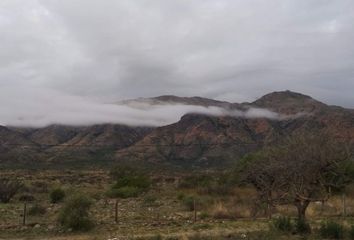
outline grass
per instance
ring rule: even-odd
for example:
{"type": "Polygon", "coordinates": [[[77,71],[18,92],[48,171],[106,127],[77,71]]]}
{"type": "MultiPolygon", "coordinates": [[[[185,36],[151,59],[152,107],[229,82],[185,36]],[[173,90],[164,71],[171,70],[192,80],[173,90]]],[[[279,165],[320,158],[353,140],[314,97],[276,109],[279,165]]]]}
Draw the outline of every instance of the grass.
{"type": "MultiPolygon", "coordinates": [[[[118,200],[118,223],[114,223],[114,210],[116,200],[107,198],[105,192],[112,184],[107,171],[100,170],[80,171],[38,171],[33,173],[28,171],[10,171],[1,173],[18,177],[26,181],[30,191],[35,197],[35,201],[28,204],[28,212],[32,207],[40,213],[27,216],[27,224],[25,228],[20,224],[22,217],[24,203],[17,201],[21,193],[9,204],[0,204],[0,238],[7,239],[72,239],[105,240],[115,237],[122,239],[148,239],[159,235],[164,239],[186,239],[208,237],[203,239],[244,239],[242,234],[246,234],[247,239],[280,239],[288,234],[269,231],[269,220],[260,212],[257,219],[253,220],[251,214],[254,192],[251,188],[236,188],[232,190],[232,194],[226,195],[207,194],[206,192],[191,188],[181,189],[173,183],[167,184],[160,180],[152,183],[150,190],[134,198],[118,200]],[[89,212],[96,224],[95,228],[88,233],[75,233],[61,227],[57,220],[59,213],[64,206],[64,202],[52,204],[49,197],[50,190],[59,187],[65,190],[68,198],[78,190],[92,199],[92,206],[89,212]],[[183,200],[191,196],[197,199],[197,223],[193,223],[194,213],[185,207],[183,200]]],[[[324,205],[324,210],[321,214],[321,206],[315,203],[310,205],[308,214],[313,231],[308,238],[319,236],[318,230],[321,225],[321,220],[326,218],[337,220],[341,213],[340,196],[335,196],[324,205]]],[[[354,206],[352,196],[348,194],[348,217],[342,221],[346,229],[345,237],[350,238],[350,227],[354,224],[354,220],[350,214],[354,206]]],[[[290,216],[293,220],[297,213],[292,206],[285,206],[276,209],[275,216],[279,215],[290,216]]],[[[297,235],[290,235],[286,239],[298,239],[297,235]]],[[[294,220],[292,228],[296,228],[294,220]]],[[[164,179],[163,175],[157,179],[164,179]]],[[[168,174],[168,178],[175,177],[168,174]]]]}

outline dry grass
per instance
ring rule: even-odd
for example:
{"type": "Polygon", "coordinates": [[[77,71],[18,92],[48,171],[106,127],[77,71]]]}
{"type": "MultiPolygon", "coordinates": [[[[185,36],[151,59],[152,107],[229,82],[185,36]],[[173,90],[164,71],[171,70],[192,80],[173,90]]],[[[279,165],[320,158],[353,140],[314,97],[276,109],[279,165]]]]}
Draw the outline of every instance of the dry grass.
{"type": "MultiPolygon", "coordinates": [[[[35,197],[37,203],[45,207],[47,211],[44,215],[28,216],[28,224],[25,228],[20,225],[23,204],[16,199],[9,204],[0,204],[0,238],[8,239],[26,237],[26,239],[41,239],[71,240],[75,239],[82,240],[104,240],[118,236],[122,239],[144,239],[143,237],[152,237],[158,234],[165,236],[178,237],[170,239],[188,239],[197,232],[201,232],[211,236],[221,236],[225,233],[236,234],[247,231],[252,232],[268,229],[268,223],[262,212],[257,216],[261,217],[255,221],[251,220],[251,214],[256,194],[252,188],[235,188],[230,196],[211,195],[199,195],[192,189],[182,192],[186,195],[194,195],[198,197],[199,203],[197,209],[199,213],[205,213],[203,219],[198,219],[197,224],[193,224],[193,212],[186,211],[182,202],[176,198],[176,191],[182,191],[173,184],[161,184],[157,183],[147,195],[132,199],[119,200],[119,224],[114,223],[114,210],[115,200],[105,198],[104,192],[110,184],[107,171],[90,171],[82,172],[66,171],[62,172],[50,171],[33,172],[13,171],[7,173],[20,178],[24,180],[35,197]],[[65,188],[69,194],[79,190],[93,198],[94,204],[92,211],[97,224],[96,229],[88,234],[76,234],[62,230],[56,221],[57,214],[63,204],[50,204],[48,194],[49,190],[58,186],[65,188]],[[157,201],[152,204],[146,204],[146,196],[155,196],[157,201]],[[37,223],[41,227],[34,228],[37,223]]],[[[342,212],[342,201],[341,196],[334,196],[323,205],[319,203],[311,203],[308,209],[307,216],[311,219],[319,221],[323,218],[340,216],[342,212]]],[[[293,205],[276,207],[274,214],[296,217],[296,210],[293,205]]],[[[350,191],[347,198],[347,216],[354,216],[354,194],[350,191]]]]}
{"type": "Polygon", "coordinates": [[[222,202],[217,202],[212,206],[211,213],[213,217],[213,218],[218,219],[230,219],[234,218],[230,212],[225,206],[222,202]]]}

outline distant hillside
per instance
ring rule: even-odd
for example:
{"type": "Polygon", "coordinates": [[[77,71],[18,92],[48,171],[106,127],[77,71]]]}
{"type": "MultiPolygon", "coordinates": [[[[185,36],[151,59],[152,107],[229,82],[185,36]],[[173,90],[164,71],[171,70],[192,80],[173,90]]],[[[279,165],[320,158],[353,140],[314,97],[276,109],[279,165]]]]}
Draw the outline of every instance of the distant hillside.
{"type": "Polygon", "coordinates": [[[254,107],[259,108],[265,108],[289,116],[289,118],[279,119],[256,118],[250,119],[230,117],[215,117],[191,114],[182,117],[180,121],[171,125],[157,128],[138,142],[128,148],[117,151],[116,160],[125,159],[145,161],[157,163],[164,163],[181,165],[222,166],[238,159],[246,153],[259,149],[263,146],[274,144],[293,133],[298,132],[305,132],[326,131],[346,143],[354,140],[354,111],[347,109],[328,106],[305,95],[288,91],[268,94],[252,103],[245,103],[239,107],[246,109],[254,107]]]}
{"type": "Polygon", "coordinates": [[[240,158],[245,154],[258,149],[265,145],[274,144],[293,133],[304,131],[310,132],[327,131],[344,143],[352,142],[354,138],[354,110],[333,106],[329,106],[303,94],[287,91],[270,93],[251,103],[231,103],[198,97],[190,97],[164,96],[123,101],[118,103],[138,107],[154,104],[179,104],[203,106],[212,106],[243,111],[250,109],[267,109],[279,114],[279,119],[259,117],[248,118],[236,116],[209,116],[197,114],[188,114],[181,117],[180,121],[170,125],[156,128],[142,127],[132,127],[115,124],[107,124],[77,127],[57,125],[53,125],[38,129],[32,128],[17,128],[0,126],[0,165],[23,164],[57,164],[72,163],[80,166],[81,161],[93,164],[127,161],[155,164],[164,164],[174,166],[208,166],[223,167],[240,158]]]}

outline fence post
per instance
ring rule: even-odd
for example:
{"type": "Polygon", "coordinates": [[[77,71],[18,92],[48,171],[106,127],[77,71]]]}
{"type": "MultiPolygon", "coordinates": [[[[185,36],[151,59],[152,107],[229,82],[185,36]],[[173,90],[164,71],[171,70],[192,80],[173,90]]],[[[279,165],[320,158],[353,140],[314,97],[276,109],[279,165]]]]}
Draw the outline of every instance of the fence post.
{"type": "Polygon", "coordinates": [[[194,224],[197,220],[197,211],[196,206],[196,202],[195,198],[193,202],[194,214],[194,224]]]}
{"type": "Polygon", "coordinates": [[[26,220],[27,208],[27,204],[25,201],[24,205],[23,214],[23,220],[22,224],[25,225],[26,225],[26,220]]]}
{"type": "Polygon", "coordinates": [[[118,199],[116,199],[115,206],[115,222],[118,223],[118,199]]]}

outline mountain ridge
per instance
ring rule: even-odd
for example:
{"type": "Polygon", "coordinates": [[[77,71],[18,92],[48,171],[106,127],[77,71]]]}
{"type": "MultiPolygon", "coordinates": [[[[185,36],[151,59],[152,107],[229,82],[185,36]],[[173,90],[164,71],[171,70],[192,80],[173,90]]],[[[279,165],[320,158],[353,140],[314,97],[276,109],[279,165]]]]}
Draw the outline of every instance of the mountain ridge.
{"type": "MultiPolygon", "coordinates": [[[[263,117],[212,116],[208,115],[191,113],[181,116],[180,120],[170,125],[158,127],[134,127],[117,124],[98,124],[89,126],[77,127],[58,125],[51,125],[44,128],[19,128],[0,126],[0,163],[23,162],[46,163],[77,162],[90,159],[93,163],[102,161],[117,162],[124,161],[147,162],[154,164],[160,164],[208,166],[225,166],[249,152],[257,150],[265,145],[274,144],[284,137],[297,132],[306,131],[328,131],[334,136],[342,139],[346,142],[351,142],[354,138],[354,110],[335,106],[329,106],[303,94],[289,91],[281,91],[268,94],[250,103],[233,103],[198,97],[180,97],[169,95],[165,95],[149,99],[149,104],[186,104],[207,107],[211,106],[234,110],[243,111],[254,108],[268,109],[287,116],[297,116],[292,118],[274,119],[263,117]]],[[[148,99],[126,100],[131,103],[146,102],[148,99]]]]}

